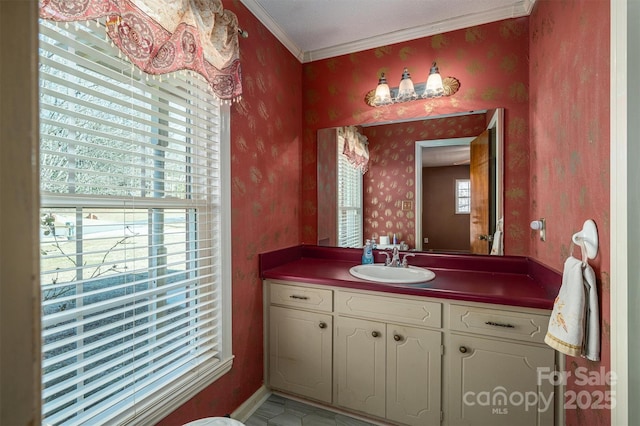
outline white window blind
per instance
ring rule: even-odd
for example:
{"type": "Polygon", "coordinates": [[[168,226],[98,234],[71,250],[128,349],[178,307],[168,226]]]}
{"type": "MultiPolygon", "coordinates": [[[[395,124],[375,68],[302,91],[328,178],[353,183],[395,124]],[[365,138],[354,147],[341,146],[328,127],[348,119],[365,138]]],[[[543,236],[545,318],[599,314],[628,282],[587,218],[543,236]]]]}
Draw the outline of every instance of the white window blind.
{"type": "Polygon", "coordinates": [[[76,424],[155,423],[231,367],[229,260],[222,248],[228,252],[228,156],[223,139],[228,138],[228,107],[222,107],[200,76],[183,73],[153,78],[135,69],[106,41],[103,23],[67,24],[40,22],[40,106],[42,349],[42,415],[44,424],[76,424]]]}
{"type": "Polygon", "coordinates": [[[338,247],[362,247],[363,243],[363,179],[361,171],[357,169],[351,164],[343,153],[345,140],[343,136],[339,135],[338,140],[338,218],[338,247]]]}

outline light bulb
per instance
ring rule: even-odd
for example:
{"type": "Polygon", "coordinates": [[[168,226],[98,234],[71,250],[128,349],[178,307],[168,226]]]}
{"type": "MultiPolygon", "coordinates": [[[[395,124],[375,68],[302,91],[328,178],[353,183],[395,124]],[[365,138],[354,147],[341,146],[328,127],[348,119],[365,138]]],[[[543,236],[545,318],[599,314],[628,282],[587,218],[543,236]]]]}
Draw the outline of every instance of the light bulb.
{"type": "Polygon", "coordinates": [[[416,98],[416,94],[415,91],[414,86],[407,68],[404,69],[398,90],[398,94],[396,100],[401,101],[406,101],[411,100],[416,98]]]}
{"type": "Polygon", "coordinates": [[[378,105],[384,105],[392,103],[392,101],[389,87],[386,79],[384,73],[382,73],[377,87],[375,92],[373,104],[378,105]]]}
{"type": "Polygon", "coordinates": [[[443,95],[444,91],[442,80],[435,62],[433,62],[426,84],[425,91],[423,97],[431,98],[432,97],[438,97],[443,95]]]}

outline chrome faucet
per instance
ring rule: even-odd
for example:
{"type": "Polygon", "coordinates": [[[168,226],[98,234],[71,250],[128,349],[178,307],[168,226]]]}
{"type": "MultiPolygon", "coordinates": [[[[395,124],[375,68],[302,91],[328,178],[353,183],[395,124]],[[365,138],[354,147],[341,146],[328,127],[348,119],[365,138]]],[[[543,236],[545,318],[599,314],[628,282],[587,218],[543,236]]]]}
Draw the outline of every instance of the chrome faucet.
{"type": "Polygon", "coordinates": [[[413,257],[416,255],[412,253],[408,253],[410,254],[405,254],[402,261],[402,267],[406,268],[409,266],[408,263],[407,257],[413,257]]]}
{"type": "Polygon", "coordinates": [[[392,250],[392,255],[390,260],[388,255],[387,260],[386,262],[387,266],[397,267],[402,265],[401,264],[398,247],[394,246],[392,250]]]}
{"type": "Polygon", "coordinates": [[[415,256],[415,254],[411,253],[405,254],[402,260],[400,260],[400,255],[398,247],[393,247],[391,256],[387,251],[381,251],[386,257],[385,262],[385,266],[397,267],[401,267],[405,268],[409,267],[407,258],[415,256]]]}

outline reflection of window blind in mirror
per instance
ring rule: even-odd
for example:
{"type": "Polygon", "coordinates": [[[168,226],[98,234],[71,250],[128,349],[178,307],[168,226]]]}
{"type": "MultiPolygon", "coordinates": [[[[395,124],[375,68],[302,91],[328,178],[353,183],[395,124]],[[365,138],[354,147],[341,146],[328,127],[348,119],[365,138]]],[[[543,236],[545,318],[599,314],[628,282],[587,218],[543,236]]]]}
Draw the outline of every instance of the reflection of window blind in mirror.
{"type": "Polygon", "coordinates": [[[361,247],[363,244],[362,219],[363,215],[363,196],[362,192],[363,184],[362,173],[352,165],[349,162],[343,152],[345,139],[339,134],[337,147],[338,151],[338,210],[338,247],[361,247]]]}
{"type": "Polygon", "coordinates": [[[471,194],[470,183],[470,179],[456,179],[455,198],[456,199],[455,212],[457,214],[470,214],[471,207],[470,200],[471,194]]]}

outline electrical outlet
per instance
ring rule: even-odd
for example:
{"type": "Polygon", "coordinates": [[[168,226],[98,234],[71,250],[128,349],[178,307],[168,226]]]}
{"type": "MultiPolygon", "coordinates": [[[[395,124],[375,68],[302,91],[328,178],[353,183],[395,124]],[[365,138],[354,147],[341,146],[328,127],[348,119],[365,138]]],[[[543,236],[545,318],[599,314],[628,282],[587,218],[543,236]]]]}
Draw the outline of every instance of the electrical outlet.
{"type": "Polygon", "coordinates": [[[429,241],[428,237],[424,237],[426,238],[423,238],[423,242],[424,244],[428,244],[429,242],[429,241]]]}

